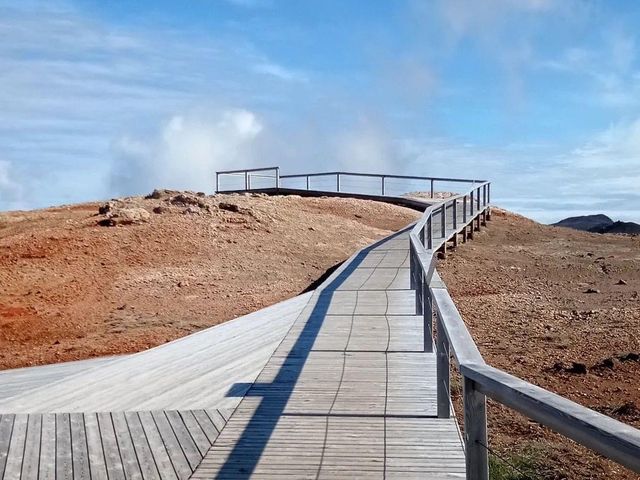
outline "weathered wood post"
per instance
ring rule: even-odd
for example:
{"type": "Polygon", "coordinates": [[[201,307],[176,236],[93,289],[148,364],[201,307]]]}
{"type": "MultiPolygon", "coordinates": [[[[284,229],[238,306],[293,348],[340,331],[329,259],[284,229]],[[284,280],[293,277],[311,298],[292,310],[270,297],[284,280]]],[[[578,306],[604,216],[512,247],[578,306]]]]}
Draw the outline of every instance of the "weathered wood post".
{"type": "Polygon", "coordinates": [[[433,200],[434,197],[434,181],[432,178],[430,181],[430,195],[433,200]]]}
{"type": "Polygon", "coordinates": [[[385,194],[385,181],[386,177],[383,175],[381,178],[381,191],[383,197],[385,194]]]}
{"type": "Polygon", "coordinates": [[[310,178],[308,174],[306,177],[306,190],[309,191],[310,189],[310,178]]]}
{"type": "Polygon", "coordinates": [[[488,463],[487,438],[486,397],[476,389],[475,382],[463,376],[464,380],[463,391],[464,415],[464,431],[466,455],[466,462],[467,480],[489,480],[489,475],[488,463]]]}
{"type": "Polygon", "coordinates": [[[423,326],[424,352],[433,352],[433,303],[429,284],[425,281],[423,285],[423,326]]]}
{"type": "Polygon", "coordinates": [[[337,173],[336,176],[336,191],[339,192],[340,192],[340,173],[337,173]]]}
{"type": "Polygon", "coordinates": [[[219,174],[220,173],[216,172],[216,187],[215,192],[218,193],[219,191],[219,174]]]}
{"type": "Polygon", "coordinates": [[[453,223],[454,235],[453,239],[454,247],[458,247],[458,235],[457,231],[458,217],[457,204],[457,200],[454,200],[453,203],[453,214],[452,212],[453,218],[453,223]]]}
{"type": "Polygon", "coordinates": [[[438,315],[436,323],[437,327],[436,347],[437,361],[437,418],[450,418],[450,362],[449,343],[444,330],[441,319],[438,315]]]}
{"type": "Polygon", "coordinates": [[[246,170],[244,173],[245,186],[245,190],[248,190],[249,188],[249,184],[248,173],[246,170]]]}
{"type": "Polygon", "coordinates": [[[280,187],[280,171],[279,167],[276,167],[276,179],[275,177],[276,185],[276,189],[279,189],[280,187]]]}
{"type": "Polygon", "coordinates": [[[410,250],[409,254],[410,266],[410,289],[415,289],[415,282],[416,266],[414,248],[414,247],[411,241],[410,244],[410,250]]]}

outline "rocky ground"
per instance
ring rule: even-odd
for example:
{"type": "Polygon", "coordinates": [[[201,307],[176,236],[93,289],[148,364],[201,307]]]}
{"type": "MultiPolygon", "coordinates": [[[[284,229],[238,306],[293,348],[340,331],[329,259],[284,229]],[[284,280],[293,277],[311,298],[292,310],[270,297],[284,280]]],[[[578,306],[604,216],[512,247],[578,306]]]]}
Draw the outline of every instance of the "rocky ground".
{"type": "Polygon", "coordinates": [[[404,226],[420,216],[416,211],[369,201],[331,198],[269,197],[258,195],[206,195],[189,192],[156,191],[147,198],[134,197],[101,204],[93,203],[27,212],[0,213],[0,368],[11,368],[139,351],[256,310],[300,293],[337,263],[343,261],[357,249],[404,226]]]}
{"type": "MultiPolygon", "coordinates": [[[[640,237],[586,233],[542,225],[520,216],[495,209],[493,218],[487,229],[442,261],[438,268],[487,362],[506,371],[636,427],[640,424],[640,237]]],[[[525,469],[531,468],[537,472],[512,478],[639,478],[614,464],[601,459],[588,451],[504,408],[491,403],[489,413],[490,440],[500,453],[525,469]]]]}

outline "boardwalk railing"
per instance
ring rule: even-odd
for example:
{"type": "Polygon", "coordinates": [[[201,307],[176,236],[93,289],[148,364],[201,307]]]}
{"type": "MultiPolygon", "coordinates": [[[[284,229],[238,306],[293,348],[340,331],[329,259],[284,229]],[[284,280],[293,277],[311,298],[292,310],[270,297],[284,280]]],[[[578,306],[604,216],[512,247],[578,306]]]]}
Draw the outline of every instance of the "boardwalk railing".
{"type": "MultiPolygon", "coordinates": [[[[220,171],[216,172],[216,192],[221,191],[220,186],[220,181],[221,177],[231,178],[235,180],[240,180],[243,184],[244,188],[235,188],[231,190],[243,190],[247,191],[255,188],[255,183],[252,184],[252,179],[268,179],[269,187],[273,187],[278,188],[280,185],[279,181],[280,177],[279,172],[279,167],[264,167],[260,168],[235,170],[220,171]]],[[[263,184],[260,188],[264,188],[263,184]]]]}
{"type": "Polygon", "coordinates": [[[450,360],[453,356],[463,378],[464,433],[467,480],[485,480],[489,479],[486,403],[488,397],[640,474],[640,430],[594,411],[491,366],[485,362],[444,284],[434,276],[437,250],[445,251],[449,240],[456,244],[461,233],[463,241],[490,218],[490,182],[479,180],[411,176],[363,174],[348,172],[333,172],[295,175],[279,175],[279,170],[275,167],[269,169],[261,169],[218,172],[217,176],[232,174],[245,176],[245,188],[232,191],[252,190],[249,176],[252,172],[275,171],[275,191],[282,191],[280,184],[283,179],[304,179],[307,191],[323,192],[312,188],[311,180],[316,177],[335,177],[335,192],[345,193],[340,180],[349,177],[380,178],[380,195],[385,196],[387,179],[415,180],[428,182],[431,198],[435,197],[434,182],[453,182],[467,184],[468,188],[462,193],[428,205],[420,219],[410,231],[410,268],[411,288],[416,290],[416,312],[424,318],[424,351],[434,352],[434,336],[437,361],[437,416],[442,419],[451,417],[450,360]]]}

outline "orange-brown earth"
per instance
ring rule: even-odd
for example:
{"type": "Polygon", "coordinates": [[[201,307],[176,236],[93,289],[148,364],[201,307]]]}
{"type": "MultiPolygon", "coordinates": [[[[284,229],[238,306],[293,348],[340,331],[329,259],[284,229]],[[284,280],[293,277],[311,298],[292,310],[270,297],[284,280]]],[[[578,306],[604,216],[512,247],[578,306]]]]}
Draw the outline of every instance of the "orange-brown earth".
{"type": "MultiPolygon", "coordinates": [[[[542,225],[520,216],[494,209],[493,219],[485,230],[440,263],[438,268],[486,361],[494,366],[636,427],[640,424],[640,237],[592,234],[542,225]]],[[[534,460],[537,478],[639,478],[630,472],[492,402],[489,409],[490,440],[499,453],[519,461],[528,456],[534,460]]]]}
{"type": "Polygon", "coordinates": [[[420,213],[396,206],[369,201],[331,198],[269,197],[258,195],[219,195],[207,197],[198,194],[160,191],[155,198],[132,198],[111,202],[105,215],[97,215],[99,204],[93,203],[27,212],[0,213],[0,368],[11,368],[139,351],[256,310],[300,293],[335,264],[344,260],[357,249],[412,222],[420,213]],[[97,225],[98,221],[117,224],[111,227],[97,225]]]}
{"type": "MultiPolygon", "coordinates": [[[[332,266],[348,257],[354,250],[413,221],[419,214],[403,208],[366,201],[329,198],[271,197],[248,195],[221,195],[210,197],[161,191],[155,199],[132,198],[112,203],[105,215],[97,215],[98,203],[0,215],[0,369],[138,351],[260,308],[299,293],[332,266]],[[97,222],[114,223],[116,227],[98,227],[97,222]]],[[[439,270],[488,363],[635,426],[640,428],[640,237],[589,234],[541,225],[523,217],[496,209],[488,228],[440,262],[439,270]]],[[[527,475],[500,478],[638,478],[633,474],[505,408],[489,402],[490,441],[498,454],[528,470],[527,475]]]]}

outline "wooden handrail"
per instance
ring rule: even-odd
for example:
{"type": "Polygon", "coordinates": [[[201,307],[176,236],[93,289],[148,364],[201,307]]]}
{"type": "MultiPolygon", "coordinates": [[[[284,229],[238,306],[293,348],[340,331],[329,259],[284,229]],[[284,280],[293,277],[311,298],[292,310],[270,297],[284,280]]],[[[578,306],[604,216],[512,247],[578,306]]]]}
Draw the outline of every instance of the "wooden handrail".
{"type": "MultiPolygon", "coordinates": [[[[336,176],[336,192],[341,190],[340,176],[357,176],[381,179],[381,195],[385,196],[385,180],[389,178],[430,181],[431,197],[434,193],[434,181],[472,183],[466,192],[445,199],[435,204],[427,204],[421,217],[409,232],[411,288],[416,290],[416,312],[424,317],[424,351],[433,351],[433,313],[435,312],[438,417],[447,419],[450,415],[450,357],[453,356],[463,377],[464,423],[467,475],[468,480],[488,480],[488,466],[486,404],[487,396],[504,405],[613,460],[640,474],[640,430],[603,415],[489,365],[484,360],[446,288],[440,280],[435,268],[435,247],[440,246],[446,248],[447,234],[456,235],[471,226],[469,234],[473,234],[474,222],[480,227],[480,219],[485,220],[489,212],[491,197],[491,183],[487,181],[449,178],[342,172],[329,172],[291,175],[280,175],[277,170],[276,190],[279,186],[279,179],[306,178],[307,190],[311,190],[309,178],[321,176],[336,176]],[[434,217],[441,213],[441,226],[434,225],[434,217]],[[453,229],[447,230],[447,221],[451,214],[453,229]],[[456,216],[462,207],[462,223],[456,216]]],[[[272,168],[216,172],[223,174],[278,169],[272,168]]]]}

